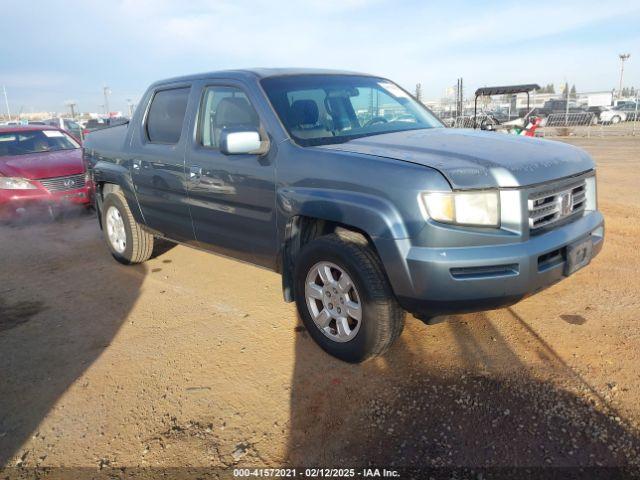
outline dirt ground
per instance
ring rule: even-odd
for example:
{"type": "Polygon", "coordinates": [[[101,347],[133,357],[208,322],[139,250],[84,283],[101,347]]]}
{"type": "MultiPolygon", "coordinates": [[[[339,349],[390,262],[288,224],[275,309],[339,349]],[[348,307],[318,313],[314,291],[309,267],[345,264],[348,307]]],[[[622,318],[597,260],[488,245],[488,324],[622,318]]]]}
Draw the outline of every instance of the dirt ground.
{"type": "Polygon", "coordinates": [[[44,222],[0,229],[0,466],[162,467],[307,466],[585,466],[640,465],[640,280],[640,137],[574,139],[597,159],[599,179],[599,204],[607,219],[604,249],[588,268],[513,307],[489,312],[446,317],[442,323],[429,326],[409,316],[401,339],[386,356],[355,367],[333,359],[316,347],[298,320],[293,304],[283,303],[279,275],[181,246],[167,246],[145,265],[126,267],[114,262],[103,243],[94,217],[78,213],[56,223],[44,222]]]}

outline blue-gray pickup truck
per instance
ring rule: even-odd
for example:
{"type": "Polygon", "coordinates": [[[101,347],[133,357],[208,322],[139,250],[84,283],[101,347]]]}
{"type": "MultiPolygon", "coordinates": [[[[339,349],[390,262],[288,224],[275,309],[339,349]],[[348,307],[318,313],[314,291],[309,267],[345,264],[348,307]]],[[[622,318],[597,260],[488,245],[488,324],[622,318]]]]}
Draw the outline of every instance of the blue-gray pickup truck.
{"type": "Polygon", "coordinates": [[[604,245],[604,218],[597,209],[595,163],[584,151],[563,143],[480,131],[445,128],[439,119],[398,85],[384,78],[347,72],[293,69],[256,69],[214,72],[156,82],[145,92],[130,123],[90,133],[84,145],[85,160],[96,187],[96,209],[108,248],[117,260],[130,265],[150,258],[156,238],[162,238],[258,265],[281,273],[285,301],[295,301],[307,331],[324,350],[345,361],[359,362],[386,351],[402,331],[405,310],[427,320],[441,314],[495,308],[513,303],[560,280],[588,264],[604,245]]]}

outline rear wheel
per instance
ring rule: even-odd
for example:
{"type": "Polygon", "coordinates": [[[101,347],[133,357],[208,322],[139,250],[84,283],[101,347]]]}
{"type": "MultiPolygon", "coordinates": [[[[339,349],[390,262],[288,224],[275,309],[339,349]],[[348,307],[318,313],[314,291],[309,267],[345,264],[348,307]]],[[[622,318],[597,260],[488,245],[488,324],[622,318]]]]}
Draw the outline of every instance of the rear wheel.
{"type": "Polygon", "coordinates": [[[619,116],[614,116],[613,118],[612,116],[611,122],[612,124],[616,124],[620,123],[621,119],[621,117],[619,116]]]}
{"type": "Polygon", "coordinates": [[[395,299],[379,258],[362,235],[346,231],[321,237],[304,246],[296,260],[295,279],[295,297],[300,317],[313,339],[328,353],[347,362],[360,362],[385,353],[401,333],[404,323],[404,312],[395,299]]]}
{"type": "Polygon", "coordinates": [[[134,264],[143,262],[150,258],[153,250],[154,239],[152,235],[142,229],[133,217],[126,200],[121,190],[117,189],[109,192],[103,201],[101,209],[103,231],[105,240],[114,258],[122,264],[134,264]]]}

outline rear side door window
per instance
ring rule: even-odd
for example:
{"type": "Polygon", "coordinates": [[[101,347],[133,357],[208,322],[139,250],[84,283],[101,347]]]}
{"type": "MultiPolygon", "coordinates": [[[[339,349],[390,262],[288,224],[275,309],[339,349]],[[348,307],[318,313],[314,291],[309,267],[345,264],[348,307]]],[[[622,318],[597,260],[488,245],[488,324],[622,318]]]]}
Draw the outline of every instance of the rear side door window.
{"type": "Polygon", "coordinates": [[[187,107],[188,98],[190,88],[177,88],[157,91],[152,100],[149,109],[145,128],[148,141],[152,143],[169,144],[176,144],[180,139],[187,107]]]}

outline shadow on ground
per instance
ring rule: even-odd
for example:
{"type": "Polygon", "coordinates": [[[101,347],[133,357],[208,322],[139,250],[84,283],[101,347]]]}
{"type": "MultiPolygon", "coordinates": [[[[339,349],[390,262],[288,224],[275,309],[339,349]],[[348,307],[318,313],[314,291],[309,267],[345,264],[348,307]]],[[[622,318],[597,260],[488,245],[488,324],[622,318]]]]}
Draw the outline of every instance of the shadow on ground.
{"type": "Polygon", "coordinates": [[[106,349],[126,318],[139,293],[139,288],[145,276],[144,266],[125,267],[112,260],[103,244],[94,217],[80,214],[54,222],[41,220],[32,223],[0,227],[0,409],[0,466],[6,464],[16,453],[63,394],[101,354],[106,349]]]}
{"type": "MultiPolygon", "coordinates": [[[[316,347],[304,329],[297,333],[296,362],[292,384],[290,433],[287,460],[291,465],[333,467],[356,466],[437,467],[532,466],[639,465],[640,436],[613,412],[605,408],[598,397],[515,312],[510,309],[515,334],[535,343],[535,350],[548,368],[554,370],[559,378],[587,393],[578,395],[549,381],[536,380],[485,314],[448,317],[443,328],[450,329],[464,368],[438,367],[429,352],[417,351],[411,341],[411,332],[406,331],[386,357],[357,366],[347,365],[331,358],[316,347]]],[[[414,330],[433,327],[414,326],[414,330]]]]}

